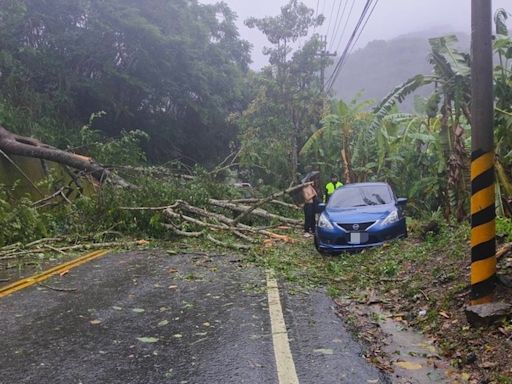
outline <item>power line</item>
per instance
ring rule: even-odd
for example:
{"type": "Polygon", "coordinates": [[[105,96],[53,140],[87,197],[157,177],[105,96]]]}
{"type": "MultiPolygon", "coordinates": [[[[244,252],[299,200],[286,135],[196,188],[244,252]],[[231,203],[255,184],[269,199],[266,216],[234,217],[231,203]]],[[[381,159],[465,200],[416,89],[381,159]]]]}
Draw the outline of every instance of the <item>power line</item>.
{"type": "Polygon", "coordinates": [[[334,9],[336,4],[336,0],[333,0],[332,7],[329,18],[328,28],[327,29],[326,36],[329,36],[329,33],[332,22],[332,17],[334,13],[334,9]]]}
{"type": "MultiPolygon", "coordinates": [[[[338,76],[351,48],[353,45],[357,35],[364,21],[365,26],[369,17],[369,15],[365,22],[365,18],[369,10],[372,5],[374,0],[367,0],[360,17],[357,22],[346,46],[332,73],[327,82],[329,84],[328,91],[331,89],[335,81],[338,76]]],[[[375,7],[371,8],[374,9],[375,7]]]]}
{"type": "MultiPolygon", "coordinates": [[[[369,8],[370,4],[373,0],[367,0],[365,5],[359,18],[355,25],[354,29],[340,57],[337,62],[335,67],[328,80],[329,84],[337,75],[341,66],[344,61],[353,42],[366,13],[369,8]]],[[[347,18],[346,24],[348,24],[349,18],[347,18]]],[[[329,90],[330,88],[332,86],[329,86],[329,90]]]]}
{"type": "Polygon", "coordinates": [[[335,42],[337,39],[338,32],[340,31],[340,26],[344,16],[348,2],[348,0],[345,1],[344,4],[343,10],[339,19],[338,17],[339,13],[343,0],[340,0],[337,17],[336,18],[336,27],[335,27],[333,35],[329,45],[329,50],[333,47],[335,42]]]}
{"type": "Polygon", "coordinates": [[[341,33],[340,37],[336,46],[336,50],[340,50],[339,49],[341,46],[342,41],[345,34],[345,32],[353,10],[355,2],[355,0],[352,0],[351,7],[350,7],[348,15],[341,33]]]}
{"type": "Polygon", "coordinates": [[[352,51],[357,44],[361,35],[366,27],[366,26],[374,11],[379,1],[380,0],[375,0],[375,2],[368,16],[359,33],[351,49],[350,48],[349,57],[352,52],[352,51]]]}

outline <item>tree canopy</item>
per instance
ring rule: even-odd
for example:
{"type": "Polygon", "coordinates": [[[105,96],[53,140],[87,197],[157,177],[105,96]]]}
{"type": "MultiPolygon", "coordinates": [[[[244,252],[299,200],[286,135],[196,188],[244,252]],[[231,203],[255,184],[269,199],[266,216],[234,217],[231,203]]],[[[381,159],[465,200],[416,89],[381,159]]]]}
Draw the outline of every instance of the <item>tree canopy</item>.
{"type": "MultiPolygon", "coordinates": [[[[150,135],[146,150],[151,160],[165,161],[175,158],[204,163],[221,156],[237,132],[226,120],[228,112],[243,109],[245,104],[242,83],[250,61],[248,43],[240,38],[234,23],[236,16],[225,4],[203,5],[194,0],[25,0],[19,1],[10,0],[0,3],[0,93],[4,100],[35,120],[51,116],[62,122],[62,132],[52,135],[53,144],[71,146],[75,144],[76,126],[85,123],[91,114],[101,111],[107,112],[92,126],[110,137],[138,129],[150,135]]],[[[34,134],[26,126],[8,127],[22,134],[34,134]]]]}

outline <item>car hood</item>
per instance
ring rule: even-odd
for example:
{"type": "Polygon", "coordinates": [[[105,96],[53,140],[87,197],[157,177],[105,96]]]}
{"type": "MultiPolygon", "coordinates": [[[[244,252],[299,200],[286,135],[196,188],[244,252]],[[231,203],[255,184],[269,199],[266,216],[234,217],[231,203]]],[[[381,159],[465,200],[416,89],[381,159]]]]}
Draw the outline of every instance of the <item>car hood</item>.
{"type": "Polygon", "coordinates": [[[345,208],[327,208],[325,211],[331,221],[339,223],[363,223],[376,221],[380,219],[383,219],[390,214],[390,212],[396,209],[395,204],[384,204],[382,205],[369,206],[345,208]]]}

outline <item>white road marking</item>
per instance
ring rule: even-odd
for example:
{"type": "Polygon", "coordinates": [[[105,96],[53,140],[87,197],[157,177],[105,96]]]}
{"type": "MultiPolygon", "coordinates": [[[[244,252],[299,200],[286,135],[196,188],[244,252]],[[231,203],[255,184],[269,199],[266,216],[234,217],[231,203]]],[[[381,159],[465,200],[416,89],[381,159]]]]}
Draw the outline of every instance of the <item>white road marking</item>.
{"type": "Polygon", "coordinates": [[[294,362],[291,352],[285,323],[282,310],[277,282],[271,272],[267,271],[267,286],[269,310],[270,316],[274,350],[279,384],[299,384],[294,362]]]}

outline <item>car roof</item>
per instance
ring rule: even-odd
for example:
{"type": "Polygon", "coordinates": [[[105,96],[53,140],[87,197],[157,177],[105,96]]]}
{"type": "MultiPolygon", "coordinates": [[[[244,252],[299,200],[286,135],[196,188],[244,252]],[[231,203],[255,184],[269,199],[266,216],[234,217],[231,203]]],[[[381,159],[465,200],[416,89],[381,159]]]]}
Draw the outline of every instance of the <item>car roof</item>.
{"type": "Polygon", "coordinates": [[[389,188],[389,184],[384,182],[365,182],[363,183],[353,183],[344,185],[345,188],[350,187],[357,187],[374,186],[388,186],[389,188]]]}

